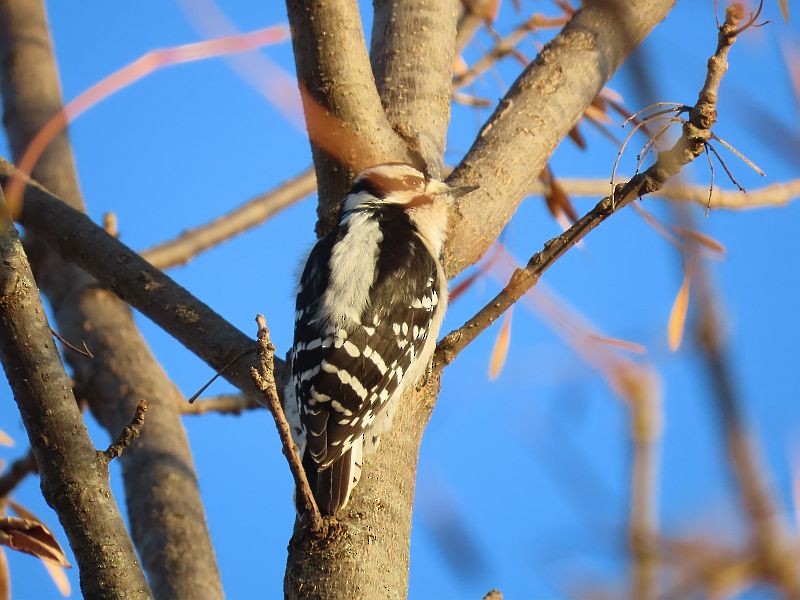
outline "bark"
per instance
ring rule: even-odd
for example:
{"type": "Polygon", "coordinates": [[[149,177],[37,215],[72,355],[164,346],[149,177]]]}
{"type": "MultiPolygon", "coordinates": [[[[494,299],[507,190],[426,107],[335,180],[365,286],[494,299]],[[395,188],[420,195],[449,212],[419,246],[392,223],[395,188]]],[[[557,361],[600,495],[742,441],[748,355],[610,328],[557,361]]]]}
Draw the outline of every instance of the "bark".
{"type": "Polygon", "coordinates": [[[357,3],[350,0],[330,0],[322,3],[309,0],[287,0],[287,10],[290,23],[297,74],[301,90],[317,176],[319,193],[317,233],[321,235],[330,230],[338,218],[339,203],[354,175],[365,167],[390,160],[411,160],[403,140],[394,133],[382,108],[373,78],[357,3]]]}
{"type": "Polygon", "coordinates": [[[453,66],[458,3],[454,0],[376,0],[371,47],[371,58],[377,86],[387,117],[395,131],[399,134],[431,175],[441,177],[442,162],[450,116],[451,77],[453,66]]]}
{"type": "Polygon", "coordinates": [[[535,181],[554,149],[581,116],[588,105],[619,67],[626,57],[671,10],[675,0],[590,0],[579,10],[565,27],[542,51],[517,79],[480,132],[472,147],[447,181],[454,185],[479,184],[481,189],[460,199],[452,218],[446,253],[446,270],[451,277],[473,263],[486,251],[509,220],[522,200],[535,187],[535,181]]]}
{"type": "MultiPolygon", "coordinates": [[[[481,191],[467,196],[456,209],[448,245],[447,268],[452,276],[476,261],[496,237],[534,183],[546,159],[625,58],[673,6],[673,0],[597,1],[588,3],[519,78],[480,133],[471,150],[448,181],[456,185],[481,184],[481,191]]],[[[330,532],[322,540],[316,539],[305,529],[296,525],[290,547],[285,584],[286,598],[404,598],[407,592],[408,554],[413,494],[419,444],[438,390],[437,380],[416,395],[402,400],[392,431],[385,438],[378,454],[367,458],[361,481],[345,513],[331,520],[330,532]]],[[[418,81],[410,76],[400,84],[410,90],[426,89],[431,83],[418,81]]],[[[376,18],[376,31],[403,31],[402,25],[388,26],[376,18]]],[[[447,47],[435,50],[451,57],[455,35],[447,47]]],[[[326,45],[330,41],[324,37],[313,38],[309,45],[326,45]]],[[[373,39],[373,48],[384,43],[399,43],[396,38],[387,40],[373,39]]],[[[388,95],[393,100],[403,104],[403,94],[388,95]]],[[[419,79],[435,76],[420,68],[419,79]]],[[[326,163],[316,163],[320,180],[326,163]]],[[[378,64],[375,71],[380,74],[385,65],[378,64]]],[[[378,55],[392,56],[391,48],[378,55]]],[[[386,105],[387,113],[391,115],[395,107],[386,105]]],[[[303,60],[297,56],[298,74],[303,60]]],[[[448,70],[446,84],[451,85],[448,70]]]]}
{"type": "Polygon", "coordinates": [[[56,348],[31,270],[16,231],[6,212],[0,190],[0,260],[4,266],[0,269],[0,358],[23,420],[40,473],[42,493],[49,504],[57,513],[78,562],[82,594],[88,599],[147,599],[152,597],[123,520],[109,488],[107,464],[103,455],[94,449],[56,348]]]}
{"type": "MultiPolygon", "coordinates": [[[[459,206],[451,238],[449,266],[452,275],[479,257],[509,218],[538,173],[536,164],[544,161],[627,54],[671,8],[672,1],[642,0],[634,2],[590,2],[517,81],[450,181],[481,184],[484,190],[459,206]]],[[[438,381],[432,381],[423,391],[401,405],[393,432],[384,439],[380,453],[368,459],[364,474],[347,513],[332,521],[330,534],[319,541],[297,529],[291,543],[285,583],[289,598],[404,598],[407,588],[409,531],[417,454],[422,433],[438,390],[438,381]]],[[[85,268],[218,369],[255,343],[85,218],[55,203],[45,191],[33,188],[27,196],[21,219],[85,268]],[[69,237],[80,231],[87,236],[79,242],[69,237]]],[[[410,159],[382,112],[374,112],[377,94],[364,76],[363,37],[353,2],[307,3],[291,0],[287,3],[292,24],[299,79],[328,111],[347,123],[344,134],[368,135],[370,160],[410,159]]],[[[322,192],[319,231],[332,224],[335,213],[331,199],[342,193],[349,173],[363,156],[349,156],[344,166],[333,162],[321,149],[315,147],[315,162],[322,192]]],[[[241,360],[223,375],[248,392],[252,389],[247,374],[252,358],[241,360]]]]}
{"type": "MultiPolygon", "coordinates": [[[[67,353],[81,395],[88,399],[93,413],[113,439],[130,420],[140,399],[146,399],[150,407],[140,441],[122,457],[123,475],[132,534],[157,598],[222,598],[221,583],[207,528],[189,448],[177,408],[181,395],[159,366],[134,324],[130,309],[110,292],[97,286],[97,282],[43,243],[35,234],[29,241],[34,269],[44,292],[51,301],[59,330],[69,340],[84,340],[96,356],[93,360],[67,353]],[[185,560],[189,551],[193,560],[185,560]]],[[[26,0],[1,0],[0,5],[0,66],[2,70],[3,119],[14,157],[18,158],[44,122],[61,108],[61,94],[43,2],[26,0]]],[[[77,210],[84,210],[68,138],[62,133],[45,152],[33,174],[77,210]]]]}
{"type": "MultiPolygon", "coordinates": [[[[95,224],[84,214],[68,206],[56,196],[35,182],[30,182],[26,188],[19,222],[50,245],[61,256],[92,274],[100,283],[148,317],[216,370],[224,369],[220,375],[246,393],[257,394],[250,375],[250,368],[258,366],[255,341],[239,330],[120,241],[95,224]]],[[[5,187],[16,169],[10,164],[0,158],[0,184],[5,187]]],[[[281,389],[286,376],[286,364],[275,358],[277,387],[281,389]]]]}
{"type": "Polygon", "coordinates": [[[391,433],[385,436],[377,453],[366,457],[361,479],[346,509],[335,518],[327,519],[330,528],[324,538],[319,539],[306,529],[296,526],[290,543],[284,587],[286,600],[383,599],[399,600],[407,598],[408,583],[410,534],[418,455],[423,432],[434,406],[439,389],[439,378],[434,376],[425,387],[404,398],[396,416],[391,433]]]}

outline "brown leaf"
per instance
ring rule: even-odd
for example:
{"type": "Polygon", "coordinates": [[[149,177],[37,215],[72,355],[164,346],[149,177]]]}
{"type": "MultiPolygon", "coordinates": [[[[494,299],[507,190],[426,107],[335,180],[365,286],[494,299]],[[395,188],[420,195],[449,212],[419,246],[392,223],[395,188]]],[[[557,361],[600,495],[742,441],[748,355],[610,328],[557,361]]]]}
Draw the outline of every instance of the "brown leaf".
{"type": "Polygon", "coordinates": [[[562,214],[567,216],[573,224],[579,217],[566,192],[566,191],[552,173],[549,164],[540,175],[540,179],[546,186],[544,196],[548,209],[557,221],[562,214]]]}
{"type": "Polygon", "coordinates": [[[691,274],[689,269],[686,269],[682,284],[674,301],[669,318],[667,329],[667,333],[668,345],[671,351],[675,351],[680,347],[683,336],[688,311],[689,299],[689,293],[691,274]]]}
{"type": "Polygon", "coordinates": [[[499,375],[505,363],[510,345],[511,324],[512,306],[506,313],[491,354],[488,375],[490,380],[496,379],[499,375]]]}
{"type": "Polygon", "coordinates": [[[12,438],[4,431],[0,429],[0,445],[11,447],[15,446],[12,438]]]}
{"type": "Polygon", "coordinates": [[[717,253],[724,254],[726,250],[725,246],[710,236],[695,230],[677,226],[673,226],[673,230],[679,235],[684,238],[690,240],[707,249],[717,253]]]}
{"type": "Polygon", "coordinates": [[[50,561],[63,567],[70,566],[62,549],[52,533],[33,515],[25,509],[12,501],[11,506],[20,517],[10,517],[6,516],[0,517],[0,543],[11,548],[37,557],[45,561],[50,561]]]}
{"type": "Polygon", "coordinates": [[[71,595],[71,585],[64,569],[60,566],[48,561],[42,561],[43,565],[46,569],[56,587],[63,597],[68,597],[71,595]]]}
{"type": "Polygon", "coordinates": [[[779,5],[782,16],[785,22],[790,22],[789,9],[789,4],[788,0],[779,0],[779,5]]]}
{"type": "Polygon", "coordinates": [[[582,150],[586,150],[587,146],[585,139],[576,125],[568,133],[569,138],[582,150]]]}

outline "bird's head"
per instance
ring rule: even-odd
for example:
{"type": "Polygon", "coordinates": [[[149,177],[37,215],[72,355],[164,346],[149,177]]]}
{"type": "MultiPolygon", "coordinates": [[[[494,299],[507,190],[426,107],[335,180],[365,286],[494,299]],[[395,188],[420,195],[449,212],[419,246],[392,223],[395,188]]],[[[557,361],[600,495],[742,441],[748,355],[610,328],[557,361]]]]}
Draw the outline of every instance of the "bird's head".
{"type": "Polygon", "coordinates": [[[408,211],[419,211],[438,204],[449,204],[452,200],[475,190],[479,186],[452,187],[440,180],[432,178],[407,163],[385,163],[365,169],[356,177],[346,200],[344,208],[345,212],[360,209],[378,208],[388,205],[396,205],[408,211]]]}

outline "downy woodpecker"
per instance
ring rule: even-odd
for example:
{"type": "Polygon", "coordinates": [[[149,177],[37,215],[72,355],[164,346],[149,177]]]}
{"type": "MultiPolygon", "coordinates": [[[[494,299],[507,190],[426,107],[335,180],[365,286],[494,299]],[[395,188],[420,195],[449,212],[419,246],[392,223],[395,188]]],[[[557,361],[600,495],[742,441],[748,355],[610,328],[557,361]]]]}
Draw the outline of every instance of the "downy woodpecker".
{"type": "Polygon", "coordinates": [[[302,273],[296,300],[294,345],[291,354],[291,377],[286,390],[285,409],[317,502],[323,514],[332,515],[345,506],[360,476],[363,456],[377,449],[381,435],[389,429],[400,397],[424,375],[429,366],[447,304],[447,282],[440,258],[447,229],[447,214],[453,199],[475,190],[474,186],[453,188],[405,163],[386,163],[369,168],[358,174],[343,204],[338,226],[314,245],[302,273]]]}

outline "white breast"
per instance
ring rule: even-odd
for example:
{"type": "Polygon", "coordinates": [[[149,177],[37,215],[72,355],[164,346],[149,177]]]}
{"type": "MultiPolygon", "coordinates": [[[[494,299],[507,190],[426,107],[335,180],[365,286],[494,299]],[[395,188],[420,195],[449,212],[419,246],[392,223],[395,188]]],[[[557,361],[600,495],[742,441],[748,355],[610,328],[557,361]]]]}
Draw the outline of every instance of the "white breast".
{"type": "Polygon", "coordinates": [[[321,302],[319,318],[330,322],[330,324],[340,326],[347,320],[358,322],[369,300],[369,291],[374,281],[377,256],[383,236],[376,220],[370,218],[364,213],[357,213],[348,218],[349,228],[344,237],[334,245],[330,262],[331,270],[329,283],[321,302]]]}

